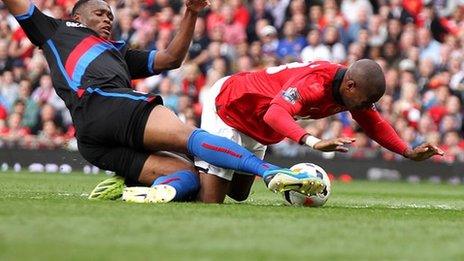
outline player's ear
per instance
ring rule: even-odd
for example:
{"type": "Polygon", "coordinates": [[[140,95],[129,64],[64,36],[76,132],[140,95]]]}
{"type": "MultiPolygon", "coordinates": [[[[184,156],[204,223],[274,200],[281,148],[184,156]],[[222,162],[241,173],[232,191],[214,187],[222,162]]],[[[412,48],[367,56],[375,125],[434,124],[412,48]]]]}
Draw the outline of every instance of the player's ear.
{"type": "Polygon", "coordinates": [[[354,80],[350,79],[348,80],[347,80],[346,84],[347,90],[352,91],[356,88],[356,84],[354,80]]]}
{"type": "Polygon", "coordinates": [[[75,13],[72,18],[72,19],[76,21],[80,21],[80,14],[79,13],[75,13]]]}

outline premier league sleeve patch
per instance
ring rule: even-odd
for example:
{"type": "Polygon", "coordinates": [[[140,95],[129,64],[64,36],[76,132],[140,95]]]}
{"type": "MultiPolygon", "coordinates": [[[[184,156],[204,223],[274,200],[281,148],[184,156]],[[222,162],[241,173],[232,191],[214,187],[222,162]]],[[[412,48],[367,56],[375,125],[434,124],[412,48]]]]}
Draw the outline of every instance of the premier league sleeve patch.
{"type": "Polygon", "coordinates": [[[295,104],[301,97],[296,87],[290,87],[282,93],[282,95],[283,99],[291,103],[291,104],[295,104]]]}

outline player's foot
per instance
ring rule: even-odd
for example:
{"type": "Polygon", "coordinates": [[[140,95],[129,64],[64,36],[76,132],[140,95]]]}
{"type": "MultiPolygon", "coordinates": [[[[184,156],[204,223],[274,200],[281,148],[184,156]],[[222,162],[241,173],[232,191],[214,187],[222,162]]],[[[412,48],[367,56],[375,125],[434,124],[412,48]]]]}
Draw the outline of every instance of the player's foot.
{"type": "Polygon", "coordinates": [[[124,178],[123,178],[119,176],[114,176],[116,177],[109,178],[99,183],[93,190],[89,195],[89,199],[94,200],[94,199],[103,200],[115,200],[121,198],[122,194],[123,194],[124,182],[124,178]]]}
{"type": "Polygon", "coordinates": [[[150,187],[126,187],[123,192],[122,199],[124,201],[139,203],[166,203],[171,201],[175,198],[176,194],[175,188],[171,186],[166,184],[157,185],[150,187]]]}
{"type": "Polygon", "coordinates": [[[264,176],[264,181],[270,190],[276,192],[281,192],[289,190],[294,190],[307,195],[312,195],[320,193],[325,189],[325,185],[322,179],[315,177],[309,175],[304,172],[302,173],[296,173],[290,170],[286,169],[278,169],[276,170],[271,170],[266,172],[264,176]]]}

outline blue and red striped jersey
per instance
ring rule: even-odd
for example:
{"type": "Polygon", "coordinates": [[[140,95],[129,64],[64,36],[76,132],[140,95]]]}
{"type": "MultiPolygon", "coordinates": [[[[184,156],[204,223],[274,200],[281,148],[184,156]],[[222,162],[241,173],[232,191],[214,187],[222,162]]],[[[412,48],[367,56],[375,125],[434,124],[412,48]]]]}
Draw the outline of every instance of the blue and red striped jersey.
{"type": "Polygon", "coordinates": [[[16,18],[32,43],[41,48],[49,65],[54,87],[57,93],[65,102],[71,114],[88,87],[103,89],[108,88],[130,88],[131,79],[146,77],[155,74],[153,67],[156,50],[143,51],[130,49],[124,41],[109,41],[102,38],[93,30],[76,21],[55,19],[44,14],[31,3],[28,13],[16,16],[16,18]]]}

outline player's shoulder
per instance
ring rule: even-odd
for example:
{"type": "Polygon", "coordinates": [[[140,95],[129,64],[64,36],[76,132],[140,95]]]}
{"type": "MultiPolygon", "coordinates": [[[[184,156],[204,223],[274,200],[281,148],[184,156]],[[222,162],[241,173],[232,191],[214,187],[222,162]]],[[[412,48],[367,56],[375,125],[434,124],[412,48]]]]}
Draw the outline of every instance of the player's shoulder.
{"type": "Polygon", "coordinates": [[[331,83],[334,79],[339,71],[340,70],[346,70],[346,66],[339,64],[326,61],[322,61],[317,63],[319,66],[314,68],[316,69],[308,76],[316,76],[317,80],[318,78],[320,82],[323,86],[326,83],[331,83]]]}
{"type": "Polygon", "coordinates": [[[340,68],[346,68],[346,66],[342,64],[332,62],[328,61],[318,61],[313,63],[320,65],[318,66],[322,67],[327,70],[338,70],[340,68]]]}
{"type": "Polygon", "coordinates": [[[309,64],[303,68],[305,69],[301,72],[308,75],[308,77],[316,75],[324,77],[329,77],[329,79],[331,75],[336,73],[340,68],[346,68],[344,65],[335,63],[328,61],[314,61],[309,63],[307,63],[309,64]]]}

